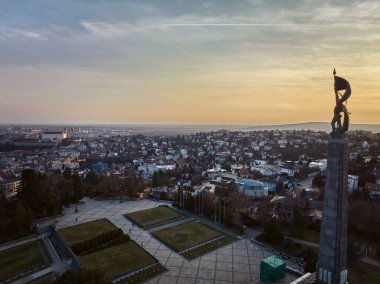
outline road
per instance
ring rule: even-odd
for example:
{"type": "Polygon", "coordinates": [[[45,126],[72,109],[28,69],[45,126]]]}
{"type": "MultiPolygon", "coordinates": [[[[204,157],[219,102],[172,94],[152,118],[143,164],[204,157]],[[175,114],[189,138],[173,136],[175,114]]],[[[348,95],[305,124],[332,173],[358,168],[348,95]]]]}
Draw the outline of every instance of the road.
{"type": "Polygon", "coordinates": [[[302,190],[304,189],[311,188],[312,184],[312,179],[313,181],[314,176],[311,176],[307,178],[302,180],[295,183],[295,191],[298,197],[301,196],[302,190]]]}

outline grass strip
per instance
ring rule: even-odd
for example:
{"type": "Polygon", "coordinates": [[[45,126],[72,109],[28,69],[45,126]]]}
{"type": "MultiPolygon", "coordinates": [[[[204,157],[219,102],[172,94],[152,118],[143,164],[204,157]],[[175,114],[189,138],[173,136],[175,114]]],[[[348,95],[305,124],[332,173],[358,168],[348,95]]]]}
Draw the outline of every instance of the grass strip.
{"type": "Polygon", "coordinates": [[[107,219],[103,218],[105,219],[101,219],[65,228],[59,230],[59,233],[69,246],[73,246],[74,244],[82,242],[91,239],[95,238],[96,236],[118,229],[115,225],[107,219]]]}
{"type": "Polygon", "coordinates": [[[134,242],[133,241],[129,241],[121,244],[104,249],[91,253],[84,255],[79,258],[82,268],[93,269],[98,269],[104,272],[106,277],[110,279],[122,274],[127,273],[153,263],[157,262],[157,260],[134,242]]]}
{"type": "Polygon", "coordinates": [[[128,277],[114,283],[121,284],[127,284],[142,283],[159,275],[167,271],[167,269],[159,263],[157,263],[157,264],[137,273],[134,274],[128,277]]]}
{"type": "Polygon", "coordinates": [[[126,217],[135,223],[139,226],[144,228],[156,226],[161,224],[165,222],[171,221],[183,218],[183,215],[170,208],[166,206],[159,206],[157,207],[148,209],[129,213],[125,214],[125,218],[126,217]]]}
{"type": "Polygon", "coordinates": [[[161,241],[177,251],[182,251],[205,242],[222,235],[222,233],[208,226],[198,222],[188,222],[152,233],[155,237],[161,240],[161,241]]]}
{"type": "Polygon", "coordinates": [[[13,277],[18,278],[23,277],[29,274],[28,272],[39,267],[49,264],[49,259],[51,262],[49,255],[46,250],[46,255],[44,258],[44,252],[45,246],[41,240],[36,240],[25,244],[1,251],[0,252],[0,282],[13,277]]]}
{"type": "Polygon", "coordinates": [[[189,260],[192,260],[197,258],[210,252],[227,245],[231,243],[236,240],[234,238],[227,236],[225,236],[221,238],[212,242],[202,245],[198,246],[195,248],[180,254],[189,260]]]}

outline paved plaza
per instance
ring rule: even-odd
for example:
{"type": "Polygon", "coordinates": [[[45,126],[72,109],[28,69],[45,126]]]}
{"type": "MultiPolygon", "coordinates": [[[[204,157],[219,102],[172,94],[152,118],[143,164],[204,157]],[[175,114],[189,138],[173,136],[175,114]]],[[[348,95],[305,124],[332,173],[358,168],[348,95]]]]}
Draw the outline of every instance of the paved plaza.
{"type": "MultiPolygon", "coordinates": [[[[126,213],[150,208],[167,203],[163,203],[149,200],[131,201],[124,201],[121,204],[118,200],[112,201],[100,201],[90,200],[86,198],[85,203],[78,206],[79,213],[75,213],[75,207],[70,207],[64,211],[64,216],[57,219],[56,228],[58,229],[102,218],[107,218],[118,227],[122,229],[125,233],[130,235],[133,240],[144,247],[147,251],[158,259],[160,263],[168,269],[167,272],[147,282],[151,284],[160,283],[170,284],[173,283],[260,283],[260,263],[262,259],[274,255],[260,246],[251,242],[247,239],[238,240],[231,244],[216,250],[192,261],[188,261],[157,240],[147,231],[140,228],[123,216],[126,213]]],[[[297,276],[287,273],[285,277],[277,283],[289,283],[298,278],[297,276]]],[[[297,265],[287,261],[287,265],[297,269],[297,265]]]]}

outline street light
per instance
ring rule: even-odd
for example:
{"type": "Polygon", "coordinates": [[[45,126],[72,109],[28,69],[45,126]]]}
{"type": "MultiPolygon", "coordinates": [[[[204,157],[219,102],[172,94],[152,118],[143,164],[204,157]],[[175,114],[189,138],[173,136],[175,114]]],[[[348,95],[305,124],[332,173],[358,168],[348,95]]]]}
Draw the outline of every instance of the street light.
{"type": "Polygon", "coordinates": [[[117,186],[119,193],[119,203],[122,203],[121,186],[119,185],[117,185],[117,186]]]}

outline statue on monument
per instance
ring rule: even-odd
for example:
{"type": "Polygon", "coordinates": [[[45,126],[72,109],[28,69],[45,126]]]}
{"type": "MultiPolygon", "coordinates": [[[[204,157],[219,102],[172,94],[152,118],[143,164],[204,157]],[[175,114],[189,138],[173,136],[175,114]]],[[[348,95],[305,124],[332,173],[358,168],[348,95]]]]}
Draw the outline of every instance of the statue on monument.
{"type": "Polygon", "coordinates": [[[334,116],[331,122],[332,128],[332,132],[339,133],[344,133],[348,130],[349,124],[349,113],[344,103],[346,103],[347,99],[351,96],[351,90],[349,82],[343,78],[336,76],[335,68],[333,72],[334,76],[334,86],[336,101],[336,105],[334,109],[334,116]],[[338,91],[345,90],[343,95],[338,91]],[[343,125],[342,122],[342,114],[343,112],[343,125]]]}

